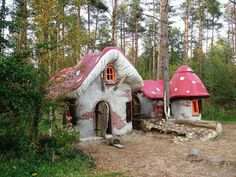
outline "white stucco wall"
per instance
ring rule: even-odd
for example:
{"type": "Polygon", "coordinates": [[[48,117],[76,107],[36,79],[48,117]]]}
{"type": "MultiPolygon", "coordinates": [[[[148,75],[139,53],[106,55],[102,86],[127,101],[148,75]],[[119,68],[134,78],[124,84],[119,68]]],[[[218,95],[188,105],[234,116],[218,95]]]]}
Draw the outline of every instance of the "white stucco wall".
{"type": "Polygon", "coordinates": [[[102,92],[101,87],[101,80],[99,75],[98,78],[94,80],[84,93],[77,99],[78,109],[77,111],[79,118],[77,125],[77,127],[80,131],[80,135],[82,138],[87,137],[95,136],[95,130],[94,132],[95,122],[95,115],[94,111],[97,103],[101,101],[105,101],[109,104],[110,108],[111,117],[112,125],[112,133],[117,135],[121,135],[126,133],[132,130],[132,122],[126,123],[126,102],[130,102],[132,98],[130,85],[126,83],[121,84],[121,85],[117,90],[113,90],[114,85],[105,85],[105,92],[102,92]]]}
{"type": "Polygon", "coordinates": [[[171,103],[171,111],[174,118],[179,119],[186,119],[197,120],[201,120],[201,114],[197,115],[192,115],[192,100],[190,99],[180,99],[176,100],[173,100],[171,103]]]}

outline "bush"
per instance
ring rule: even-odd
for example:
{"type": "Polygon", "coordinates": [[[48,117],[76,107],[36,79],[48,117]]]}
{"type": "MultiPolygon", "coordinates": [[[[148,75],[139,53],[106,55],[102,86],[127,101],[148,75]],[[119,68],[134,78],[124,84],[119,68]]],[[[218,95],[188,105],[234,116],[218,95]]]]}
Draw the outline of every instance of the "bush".
{"type": "MultiPolygon", "coordinates": [[[[0,157],[0,164],[1,176],[75,176],[75,171],[77,176],[88,176],[90,169],[91,168],[95,167],[95,161],[91,158],[80,149],[73,148],[72,144],[76,140],[78,136],[74,133],[66,131],[59,131],[51,137],[45,135],[40,137],[38,145],[29,145],[27,136],[12,143],[6,146],[14,146],[13,150],[8,149],[9,151],[0,157]],[[9,153],[13,151],[14,152],[21,152],[19,153],[9,153]],[[68,139],[68,141],[65,140],[68,139]]],[[[6,151],[7,149],[5,144],[6,151]]]]}

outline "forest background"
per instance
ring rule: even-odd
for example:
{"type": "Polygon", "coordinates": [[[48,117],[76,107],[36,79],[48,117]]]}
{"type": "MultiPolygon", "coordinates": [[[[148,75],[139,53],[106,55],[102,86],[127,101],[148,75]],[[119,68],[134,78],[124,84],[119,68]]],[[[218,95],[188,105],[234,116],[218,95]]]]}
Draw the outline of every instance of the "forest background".
{"type": "MultiPolygon", "coordinates": [[[[38,152],[47,152],[47,156],[43,153],[46,160],[51,159],[57,150],[62,151],[69,137],[77,137],[58,130],[54,139],[46,137],[44,133],[48,126],[48,118],[43,116],[49,112],[49,105],[57,105],[44,99],[45,92],[45,85],[52,76],[63,68],[75,65],[85,53],[103,50],[107,46],[117,46],[125,53],[144,79],[164,79],[164,61],[168,58],[171,77],[178,67],[184,64],[189,65],[202,80],[211,96],[204,104],[203,118],[225,121],[236,121],[236,0],[223,1],[213,0],[189,0],[181,1],[173,0],[169,2],[165,0],[79,0],[15,0],[9,1],[1,0],[0,17],[0,122],[1,151],[6,153],[0,157],[6,163],[7,153],[11,158],[20,156],[33,147],[35,153],[38,158],[38,152]],[[160,26],[164,16],[160,7],[165,4],[166,43],[161,40],[162,32],[160,26]],[[47,149],[38,147],[47,144],[47,149]],[[162,50],[163,46],[167,48],[166,52],[162,50]],[[53,143],[48,149],[48,142],[53,143]],[[56,149],[55,145],[54,140],[58,144],[56,149]]],[[[14,168],[8,164],[13,164],[17,161],[7,161],[8,165],[0,167],[11,174],[14,168]]],[[[60,154],[71,154],[70,145],[64,152],[56,152],[60,154]]],[[[25,173],[37,173],[33,164],[32,170],[26,170],[25,173]]],[[[26,164],[22,162],[22,167],[26,164]]]]}

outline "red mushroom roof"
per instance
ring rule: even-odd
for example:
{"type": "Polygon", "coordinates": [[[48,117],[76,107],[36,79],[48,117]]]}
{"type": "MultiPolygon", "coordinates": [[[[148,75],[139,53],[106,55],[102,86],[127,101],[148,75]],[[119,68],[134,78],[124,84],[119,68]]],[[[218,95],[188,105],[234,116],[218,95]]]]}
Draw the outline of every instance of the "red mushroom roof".
{"type": "Polygon", "coordinates": [[[191,68],[186,65],[180,66],[173,76],[170,82],[170,96],[171,98],[190,97],[208,97],[209,95],[209,94],[206,89],[202,82],[199,78],[193,71],[191,68]]]}
{"type": "Polygon", "coordinates": [[[99,76],[99,74],[103,71],[107,64],[111,63],[115,63],[118,65],[120,74],[127,74],[126,80],[130,85],[132,90],[137,90],[143,86],[143,81],[141,77],[119,48],[112,47],[107,47],[100,53],[94,53],[86,54],[75,67],[71,67],[63,69],[53,77],[51,78],[47,87],[49,91],[45,98],[56,98],[66,94],[72,93],[70,92],[80,89],[76,94],[81,93],[87,89],[88,85],[92,83],[95,78],[99,76]]]}
{"type": "Polygon", "coordinates": [[[140,90],[146,97],[151,99],[155,99],[160,98],[158,99],[163,99],[163,93],[164,85],[164,81],[162,80],[144,80],[144,85],[140,90]]]}
{"type": "Polygon", "coordinates": [[[96,58],[99,56],[99,53],[95,54],[94,53],[92,54],[88,54],[84,56],[81,60],[79,64],[74,67],[64,68],[53,77],[50,80],[50,86],[49,84],[50,91],[48,95],[46,95],[46,97],[55,98],[64,94],[69,93],[79,87],[83,81],[84,81],[88,74],[93,68],[95,65],[96,58]]]}

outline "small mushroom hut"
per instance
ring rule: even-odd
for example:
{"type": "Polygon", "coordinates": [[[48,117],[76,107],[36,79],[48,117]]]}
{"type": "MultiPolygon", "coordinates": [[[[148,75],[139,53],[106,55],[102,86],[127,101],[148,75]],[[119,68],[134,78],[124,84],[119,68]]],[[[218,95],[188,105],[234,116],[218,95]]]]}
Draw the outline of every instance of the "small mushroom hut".
{"type": "Polygon", "coordinates": [[[140,101],[141,106],[141,110],[140,114],[146,117],[153,118],[163,118],[164,113],[163,100],[164,81],[162,80],[144,80],[144,86],[142,87],[137,95],[140,101]]]}
{"type": "Polygon", "coordinates": [[[143,80],[139,74],[123,53],[117,48],[111,47],[107,47],[100,53],[92,53],[85,55],[75,67],[67,68],[63,69],[50,80],[49,91],[48,97],[54,99],[60,97],[62,97],[70,103],[69,108],[74,126],[80,131],[80,137],[84,138],[97,136],[106,137],[106,134],[122,135],[132,130],[132,92],[138,91],[143,85],[143,80]]]}
{"type": "Polygon", "coordinates": [[[173,76],[170,82],[170,88],[171,108],[172,116],[177,119],[183,119],[197,120],[201,120],[202,102],[202,98],[210,97],[204,85],[197,75],[195,74],[191,68],[186,65],[184,65],[178,68],[178,69],[173,76]]]}

